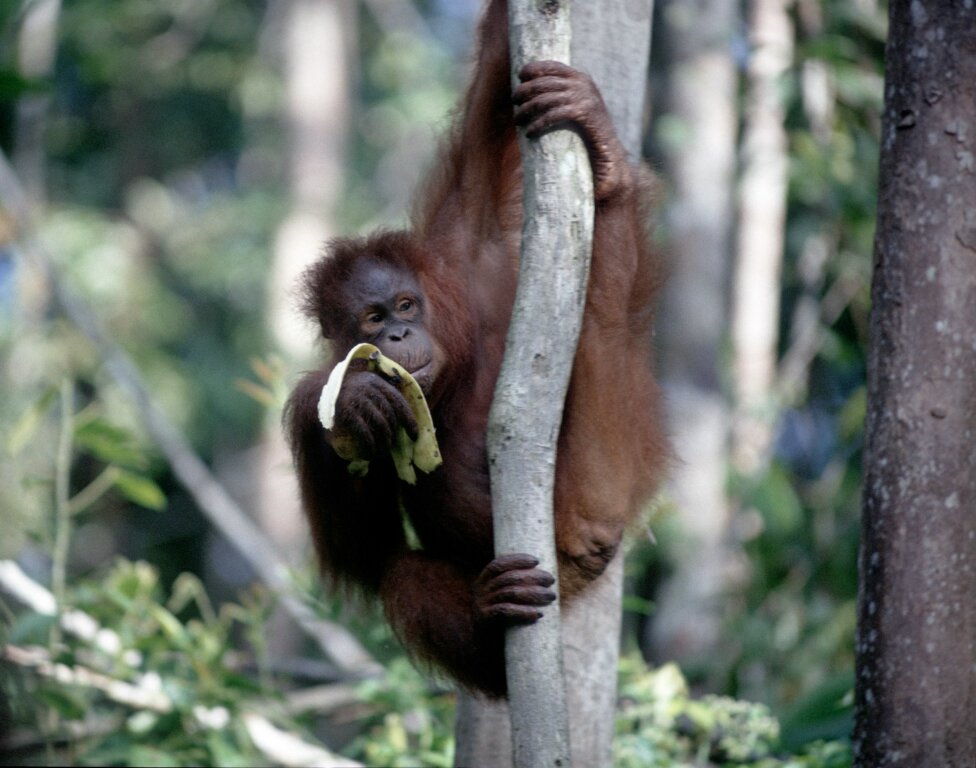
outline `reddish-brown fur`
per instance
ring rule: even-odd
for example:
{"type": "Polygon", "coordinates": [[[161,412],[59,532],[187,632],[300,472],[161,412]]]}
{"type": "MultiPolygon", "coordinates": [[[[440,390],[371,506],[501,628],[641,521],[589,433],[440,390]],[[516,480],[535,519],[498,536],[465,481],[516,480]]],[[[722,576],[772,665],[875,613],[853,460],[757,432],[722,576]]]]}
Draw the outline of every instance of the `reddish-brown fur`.
{"type": "MultiPolygon", "coordinates": [[[[316,415],[316,403],[331,366],[305,376],[289,401],[287,419],[306,512],[323,571],[337,587],[351,587],[381,598],[391,624],[414,657],[445,670],[462,684],[495,695],[505,695],[502,635],[507,622],[486,619],[485,567],[494,560],[485,428],[514,295],[521,226],[521,177],[510,86],[505,1],[491,0],[481,27],[479,55],[460,115],[441,152],[433,176],[419,194],[411,232],[382,233],[363,240],[338,240],[327,256],[310,270],[306,282],[306,311],[321,322],[324,337],[335,340],[338,360],[360,339],[337,328],[344,303],[350,301],[342,279],[359,258],[397,265],[416,275],[427,301],[427,329],[446,359],[428,395],[445,464],[412,487],[398,482],[389,459],[374,460],[365,478],[354,478],[333,451],[316,415]],[[424,547],[420,552],[408,549],[400,513],[401,501],[424,547]]],[[[593,260],[583,326],[559,438],[555,500],[560,598],[570,600],[602,572],[618,547],[623,532],[655,488],[668,455],[656,385],[651,372],[651,301],[659,280],[659,267],[648,245],[646,183],[626,161],[598,95],[580,107],[574,120],[589,143],[597,191],[593,260]]],[[[539,333],[559,332],[541,320],[539,333]]]]}

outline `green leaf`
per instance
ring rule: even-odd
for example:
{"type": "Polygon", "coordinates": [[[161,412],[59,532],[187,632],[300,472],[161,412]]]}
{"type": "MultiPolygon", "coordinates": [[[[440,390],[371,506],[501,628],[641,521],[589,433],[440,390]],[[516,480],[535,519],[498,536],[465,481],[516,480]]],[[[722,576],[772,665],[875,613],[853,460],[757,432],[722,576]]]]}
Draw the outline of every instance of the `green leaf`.
{"type": "Polygon", "coordinates": [[[242,754],[239,746],[233,742],[227,733],[214,731],[210,731],[207,735],[207,745],[212,756],[214,765],[245,768],[254,762],[253,756],[242,754]]]}
{"type": "Polygon", "coordinates": [[[0,102],[11,102],[25,95],[32,93],[42,93],[51,91],[50,85],[42,81],[27,79],[11,69],[0,69],[0,102]]]}
{"type": "Polygon", "coordinates": [[[76,690],[65,686],[61,687],[43,687],[36,692],[37,698],[58,712],[63,719],[70,720],[82,720],[89,710],[89,702],[76,690]]]}
{"type": "Polygon", "coordinates": [[[645,616],[649,616],[653,614],[655,606],[654,602],[645,598],[635,595],[624,595],[622,606],[624,611],[645,616]]]}
{"type": "Polygon", "coordinates": [[[145,466],[145,459],[128,430],[111,424],[98,417],[79,423],[75,431],[74,438],[79,448],[108,464],[118,464],[132,468],[141,468],[145,466]]]}
{"type": "Polygon", "coordinates": [[[161,749],[139,745],[134,745],[128,755],[128,765],[134,765],[145,766],[148,768],[159,768],[177,766],[185,764],[176,755],[161,749]]]}
{"type": "Polygon", "coordinates": [[[29,442],[36,432],[39,426],[55,401],[59,391],[54,387],[49,387],[31,404],[14,425],[7,438],[7,451],[12,456],[17,456],[29,442]]]}
{"type": "Polygon", "coordinates": [[[55,617],[28,611],[18,616],[5,639],[14,645],[23,645],[32,644],[45,645],[48,641],[51,628],[55,621],[55,617]]]}
{"type": "Polygon", "coordinates": [[[164,633],[172,640],[184,648],[189,645],[189,638],[185,628],[179,620],[163,607],[157,604],[150,604],[149,611],[153,617],[159,624],[164,633]]]}
{"type": "Polygon", "coordinates": [[[123,470],[119,470],[115,479],[115,486],[128,500],[143,507],[156,511],[161,511],[166,507],[167,501],[165,494],[153,480],[145,476],[123,470]]]}
{"type": "Polygon", "coordinates": [[[848,700],[855,684],[852,675],[847,671],[830,676],[795,704],[791,708],[782,718],[782,744],[785,749],[792,751],[798,750],[801,746],[820,739],[842,739],[850,733],[853,718],[852,707],[848,700]]]}

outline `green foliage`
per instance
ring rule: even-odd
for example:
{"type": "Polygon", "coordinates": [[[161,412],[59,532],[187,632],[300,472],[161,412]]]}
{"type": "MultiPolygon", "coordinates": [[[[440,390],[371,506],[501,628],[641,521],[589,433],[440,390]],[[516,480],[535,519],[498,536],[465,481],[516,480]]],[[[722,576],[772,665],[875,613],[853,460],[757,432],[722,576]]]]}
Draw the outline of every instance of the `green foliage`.
{"type": "MultiPolygon", "coordinates": [[[[72,288],[93,305],[112,338],[134,357],[159,403],[209,461],[249,447],[266,414],[281,407],[287,374],[270,345],[264,319],[272,237],[284,211],[285,140],[277,119],[283,90],[277,61],[259,48],[273,33],[273,4],[244,0],[157,2],[153,0],[74,0],[63,3],[57,68],[46,81],[27,79],[16,72],[17,31],[25,2],[0,2],[0,147],[13,149],[15,100],[34,93],[51,96],[46,135],[48,208],[37,216],[38,235],[72,288]]],[[[716,690],[768,704],[780,719],[778,742],[767,709],[725,698],[692,699],[676,671],[624,666],[618,750],[620,765],[691,765],[761,756],[757,765],[838,767],[850,763],[846,745],[831,740],[786,759],[814,739],[833,739],[849,732],[861,422],[865,406],[863,372],[880,110],[885,4],[815,0],[798,9],[797,61],[786,86],[791,174],[781,337],[789,345],[797,307],[809,299],[821,310],[840,293],[847,298],[821,317],[822,338],[808,378],[791,397],[773,463],[760,478],[732,478],[731,489],[743,507],[736,526],[750,561],[749,581],[728,603],[729,622],[720,657],[714,659],[716,690]],[[819,70],[826,77],[828,110],[820,123],[803,82],[819,70]]],[[[111,551],[163,526],[136,529],[135,505],[158,511],[175,489],[138,423],[137,413],[112,383],[86,340],[53,314],[42,282],[11,257],[5,218],[0,214],[0,376],[5,398],[0,403],[0,556],[12,555],[29,539],[51,553],[58,380],[77,381],[69,523],[107,536],[111,551]]],[[[60,726],[110,722],[116,733],[91,736],[78,745],[78,759],[147,764],[264,762],[240,730],[240,714],[250,701],[275,702],[264,683],[243,675],[233,649],[242,630],[259,650],[264,600],[214,612],[184,594],[192,580],[175,580],[171,594],[148,565],[119,563],[105,579],[70,580],[66,604],[85,608],[126,639],[123,652],[141,653],[143,673],[155,671],[176,703],[170,714],[136,711],[93,689],[23,674],[3,682],[20,716],[54,709],[60,726]],[[232,726],[203,728],[193,711],[198,703],[207,712],[227,710],[232,726]]],[[[465,70],[445,45],[405,30],[388,35],[368,11],[358,14],[358,80],[339,215],[341,231],[394,222],[406,209],[423,158],[434,148],[465,70]]],[[[388,680],[364,684],[359,716],[366,731],[349,746],[350,753],[375,764],[443,765],[451,753],[451,696],[431,692],[402,658],[379,610],[352,619],[336,600],[318,609],[350,626],[390,669],[388,680]]],[[[57,660],[135,679],[136,668],[69,635],[56,650],[57,660]]],[[[24,611],[8,637],[48,646],[53,619],[24,611]]],[[[171,574],[195,564],[181,550],[171,574]]],[[[672,140],[682,139],[680,124],[661,127],[672,140]]],[[[630,607],[653,616],[648,602],[633,598],[630,607]]],[[[73,573],[93,567],[86,548],[73,573]]]]}
{"type": "MultiPolygon", "coordinates": [[[[84,635],[64,631],[61,642],[53,649],[56,677],[44,663],[19,675],[15,703],[21,723],[40,722],[49,739],[68,737],[72,765],[251,765],[267,763],[267,757],[254,747],[243,718],[249,711],[271,716],[280,726],[296,731],[299,726],[282,712],[275,692],[261,686],[261,677],[247,673],[242,663],[254,657],[235,650],[235,636],[261,638],[272,605],[266,594],[252,593],[240,604],[226,604],[214,610],[199,579],[187,573],[178,578],[166,595],[157,570],[147,564],[120,560],[106,570],[71,585],[65,605],[97,621],[98,631],[84,635]]],[[[5,641],[20,647],[47,646],[51,620],[38,621],[39,615],[26,611],[5,629],[5,641]]],[[[12,679],[3,679],[5,692],[10,692],[12,679]]]]}
{"type": "MultiPolygon", "coordinates": [[[[682,674],[674,664],[650,670],[637,656],[622,658],[620,666],[619,697],[614,744],[614,768],[704,768],[723,766],[753,766],[757,768],[847,768],[851,762],[850,748],[846,741],[824,741],[818,733],[802,744],[787,745],[780,737],[780,725],[767,706],[715,695],[693,697],[682,674]]],[[[370,765],[439,767],[451,765],[453,750],[453,696],[432,688],[406,660],[402,656],[389,662],[385,679],[361,684],[358,695],[369,708],[362,719],[363,731],[343,752],[370,765]]],[[[815,711],[804,713],[816,717],[815,711]]]]}
{"type": "MultiPolygon", "coordinates": [[[[129,428],[113,422],[107,417],[102,403],[92,400],[75,413],[75,388],[66,382],[68,388],[67,399],[62,400],[60,414],[56,406],[59,391],[53,386],[43,388],[41,394],[28,403],[20,417],[0,429],[0,436],[5,456],[5,474],[13,481],[12,486],[3,489],[0,494],[11,502],[23,504],[29,514],[36,508],[48,513],[10,518],[8,523],[22,518],[21,534],[29,534],[47,548],[53,548],[60,529],[64,541],[68,542],[77,517],[90,512],[112,499],[123,500],[154,511],[165,509],[167,501],[164,493],[152,476],[153,467],[146,451],[129,428]],[[84,470],[75,473],[78,489],[61,498],[53,494],[59,473],[67,475],[76,460],[84,464],[84,470]],[[65,432],[65,456],[53,451],[58,428],[65,432]],[[48,524],[53,508],[55,520],[53,527],[48,524]]],[[[20,537],[10,537],[7,543],[12,553],[21,542],[20,537]]]]}
{"type": "Polygon", "coordinates": [[[392,768],[410,768],[414,766],[429,766],[433,768],[448,768],[453,764],[454,744],[453,734],[454,716],[454,696],[448,693],[431,691],[429,684],[404,656],[399,656],[387,665],[386,674],[382,680],[364,682],[360,687],[359,696],[370,708],[369,713],[362,721],[361,733],[344,752],[370,765],[380,765],[392,768]]]}
{"type": "Polygon", "coordinates": [[[212,163],[224,152],[242,149],[242,115],[250,102],[245,95],[256,79],[266,83],[261,60],[252,54],[263,12],[261,4],[240,0],[199,3],[158,3],[147,0],[77,0],[64,4],[60,26],[61,52],[56,80],[58,107],[52,115],[50,151],[58,161],[56,190],[70,193],[73,200],[118,204],[127,182],[140,176],[160,177],[185,168],[212,163]]]}
{"type": "Polygon", "coordinates": [[[783,751],[780,740],[780,725],[766,706],[714,695],[693,698],[684,677],[675,665],[669,664],[651,671],[637,658],[621,659],[620,696],[614,745],[614,768],[704,768],[712,766],[754,766],[758,768],[842,768],[850,765],[850,748],[843,742],[818,742],[788,754],[783,751]]]}

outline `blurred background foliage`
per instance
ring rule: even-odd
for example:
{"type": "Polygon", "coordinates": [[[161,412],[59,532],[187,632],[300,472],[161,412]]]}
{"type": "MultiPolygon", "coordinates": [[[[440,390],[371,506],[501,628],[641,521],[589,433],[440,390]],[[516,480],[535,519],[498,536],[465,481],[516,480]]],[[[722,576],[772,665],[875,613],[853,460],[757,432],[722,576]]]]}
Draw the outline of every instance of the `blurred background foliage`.
{"type": "MultiPolygon", "coordinates": [[[[18,58],[21,30],[34,2],[0,2],[0,147],[19,173],[30,201],[32,231],[65,282],[92,307],[111,338],[134,359],[156,401],[236,494],[247,499],[247,456],[277,429],[285,387],[311,358],[284,351],[269,327],[275,232],[289,211],[289,146],[282,118],[285,102],[282,4],[253,0],[72,0],[61,7],[53,67],[45,74],[28,75],[18,58]],[[27,137],[24,104],[42,104],[43,127],[27,137]],[[43,151],[31,155],[28,139],[38,137],[43,151]]],[[[800,314],[811,306],[824,320],[814,357],[774,413],[775,438],[769,460],[758,474],[727,473],[734,537],[749,565],[725,602],[723,634],[708,669],[686,669],[693,691],[747,699],[764,708],[741,743],[758,738],[779,720],[769,744],[742,756],[706,735],[721,706],[675,719],[673,711],[655,722],[671,735],[667,764],[758,764],[820,738],[835,741],[798,765],[843,765],[850,713],[866,336],[886,11],[874,1],[810,0],[820,19],[814,30],[799,20],[794,60],[783,87],[790,162],[779,350],[786,355],[800,314]],[[820,111],[812,114],[803,83],[813,70],[829,85],[820,111]]],[[[236,591],[250,580],[247,569],[215,537],[141,425],[137,409],[119,388],[90,344],[58,311],[46,279],[19,256],[19,227],[0,205],[0,441],[0,558],[16,558],[27,574],[113,628],[132,630],[124,643],[181,680],[168,647],[183,647],[181,663],[219,670],[212,684],[190,674],[180,715],[130,722],[123,744],[95,736],[71,754],[88,763],[246,764],[258,755],[242,730],[225,742],[178,737],[197,704],[243,716],[247,699],[280,700],[283,683],[251,630],[267,617],[267,604],[236,591]],[[58,474],[68,472],[71,491],[98,490],[69,516],[68,584],[58,593],[49,576],[64,527],[56,501],[58,474]],[[167,606],[180,617],[150,628],[126,622],[137,600],[167,606]],[[71,381],[72,458],[67,466],[57,450],[66,425],[58,394],[71,381]],[[237,608],[202,608],[207,592],[237,608]],[[204,645],[176,642],[187,632],[208,635],[204,645]],[[159,753],[125,751],[153,741],[159,753]]],[[[463,82],[476,2],[374,2],[350,2],[348,136],[330,225],[336,234],[399,223],[463,82]],[[390,16],[388,9],[410,5],[407,17],[390,16]]],[[[391,668],[386,683],[367,685],[326,734],[372,764],[450,764],[450,697],[406,667],[378,616],[358,619],[363,641],[391,668]]],[[[54,733],[50,712],[79,723],[96,697],[6,671],[6,720],[22,729],[39,721],[46,738],[54,733]]],[[[654,621],[655,586],[668,574],[667,542],[674,517],[665,511],[653,521],[661,545],[635,544],[628,567],[633,614],[624,648],[639,656],[643,622],[654,621]]],[[[649,672],[632,659],[624,673],[620,765],[652,765],[638,756],[656,736],[636,741],[653,709],[649,672]]],[[[0,595],[5,642],[43,644],[52,626],[0,595]]],[[[322,724],[281,711],[278,724],[310,732],[322,724]]],[[[667,701],[691,702],[685,682],[675,670],[667,701]]],[[[328,617],[346,616],[332,603],[317,606],[328,617]]],[[[62,659],[86,656],[71,644],[62,659]]]]}

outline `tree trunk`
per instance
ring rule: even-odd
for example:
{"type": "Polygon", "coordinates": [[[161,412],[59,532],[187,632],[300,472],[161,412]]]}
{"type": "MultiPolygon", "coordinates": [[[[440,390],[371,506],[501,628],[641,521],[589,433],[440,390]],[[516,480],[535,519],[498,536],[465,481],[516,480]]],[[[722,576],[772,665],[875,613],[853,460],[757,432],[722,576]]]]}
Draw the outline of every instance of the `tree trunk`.
{"type": "MultiPolygon", "coordinates": [[[[292,364],[305,365],[313,350],[308,325],[296,310],[295,293],[301,271],[321,254],[323,243],[334,235],[333,208],[340,192],[349,120],[349,50],[355,46],[354,15],[347,0],[288,0],[268,10],[268,24],[262,36],[266,45],[277,49],[266,54],[281,58],[285,93],[283,119],[287,140],[289,211],[279,227],[274,244],[274,256],[270,279],[267,319],[277,349],[284,351],[292,364]]],[[[308,544],[308,529],[297,503],[291,457],[280,423],[280,413],[269,412],[261,442],[233,462],[245,476],[237,487],[248,490],[240,496],[251,507],[262,529],[292,564],[299,561],[308,544]]],[[[290,616],[280,609],[271,617],[270,650],[280,656],[295,655],[303,641],[290,616]]]]}
{"type": "Polygon", "coordinates": [[[727,546],[730,510],[725,491],[731,409],[723,391],[720,369],[729,320],[729,282],[732,251],[733,191],[737,131],[736,114],[737,76],[732,45],[739,18],[736,0],[706,0],[698,4],[670,0],[658,4],[655,59],[663,60],[664,87],[660,105],[656,105],[656,136],[671,189],[667,209],[670,273],[663,292],[658,331],[661,342],[661,378],[667,394],[670,432],[679,461],[672,471],[669,489],[678,509],[679,530],[669,554],[675,569],[656,597],[657,608],[646,631],[651,657],[706,667],[717,647],[724,603],[735,558],[727,546]]]}
{"type": "MultiPolygon", "coordinates": [[[[283,350],[291,363],[305,364],[313,351],[309,328],[295,306],[295,293],[300,273],[321,254],[322,244],[335,234],[332,211],[342,186],[342,174],[349,120],[349,50],[356,40],[353,16],[347,0],[290,0],[269,11],[269,22],[264,37],[279,49],[268,54],[282,57],[285,92],[283,122],[287,137],[289,210],[276,235],[268,301],[268,321],[277,349],[283,350]]],[[[307,546],[307,526],[297,508],[293,474],[282,469],[291,466],[291,457],[280,426],[278,413],[272,413],[261,443],[242,460],[256,487],[249,494],[262,527],[285,554],[296,560],[307,546]],[[294,509],[296,514],[282,514],[283,509],[294,509]]],[[[286,626],[272,634],[279,640],[290,637],[286,626]]],[[[278,649],[285,654],[287,643],[278,649]]]]}
{"type": "MultiPolygon", "coordinates": [[[[570,741],[573,760],[577,768],[611,765],[617,693],[617,666],[620,644],[625,553],[621,550],[598,580],[570,606],[563,616],[564,658],[570,725],[570,741]]],[[[653,0],[572,0],[573,35],[571,55],[574,66],[590,74],[598,86],[624,148],[636,163],[640,158],[645,119],[646,74],[650,50],[653,0]]]]}
{"type": "MultiPolygon", "coordinates": [[[[523,231],[518,286],[506,342],[506,350],[488,420],[487,445],[491,478],[495,554],[530,551],[538,555],[541,567],[559,578],[555,551],[553,506],[556,448],[564,401],[581,326],[590,258],[594,209],[592,179],[587,152],[577,133],[559,130],[529,141],[519,129],[519,144],[523,173],[523,231]],[[536,317],[550,317],[563,333],[546,336],[537,333],[536,317]]],[[[510,627],[506,633],[506,668],[511,716],[514,766],[569,766],[570,760],[561,639],[560,605],[558,601],[546,609],[544,619],[532,625],[510,627]]],[[[569,62],[569,4],[555,1],[539,7],[530,0],[510,0],[508,11],[513,84],[518,82],[517,74],[527,61],[546,59],[569,62]]]]}
{"type": "Polygon", "coordinates": [[[732,459],[739,472],[752,473],[760,467],[771,442],[773,386],[776,372],[780,301],[780,279],[785,237],[788,165],[783,80],[792,62],[793,30],[788,8],[793,0],[754,0],[750,8],[749,33],[751,51],[747,71],[747,87],[741,155],[740,200],[735,276],[733,280],[732,323],[733,377],[737,412],[733,427],[732,459]]]}
{"type": "MultiPolygon", "coordinates": [[[[26,94],[17,100],[15,138],[12,160],[28,199],[32,205],[40,207],[46,202],[46,145],[46,119],[51,97],[46,91],[26,94]]],[[[53,71],[58,48],[58,25],[61,8],[61,0],[39,0],[34,3],[25,5],[23,20],[18,37],[18,72],[26,79],[40,81],[50,77],[53,71]]]]}
{"type": "Polygon", "coordinates": [[[281,7],[280,31],[286,93],[284,119],[289,141],[288,148],[290,210],[277,235],[271,291],[270,323],[279,347],[299,360],[309,355],[307,327],[294,310],[294,291],[298,277],[305,267],[319,256],[324,241],[335,234],[332,222],[334,204],[342,187],[342,175],[349,120],[349,51],[355,41],[354,14],[347,0],[290,0],[281,7]]]}
{"type": "MultiPolygon", "coordinates": [[[[573,764],[580,767],[611,765],[623,584],[623,554],[614,559],[603,576],[563,614],[563,649],[570,728],[570,747],[573,764]]],[[[573,0],[571,63],[591,75],[599,87],[623,145],[632,158],[639,158],[644,125],[644,104],[647,62],[649,54],[653,0],[610,0],[596,5],[585,0],[573,0]]],[[[484,768],[510,768],[511,763],[508,706],[461,693],[458,712],[456,765],[484,768]]]]}
{"type": "Polygon", "coordinates": [[[972,2],[891,3],[887,63],[868,376],[868,393],[856,672],[855,760],[860,767],[969,768],[976,764],[976,481],[976,196],[976,11],[972,2]]]}

